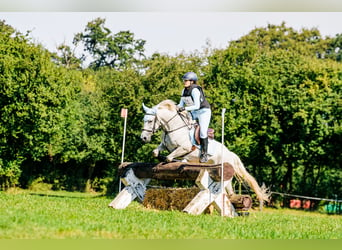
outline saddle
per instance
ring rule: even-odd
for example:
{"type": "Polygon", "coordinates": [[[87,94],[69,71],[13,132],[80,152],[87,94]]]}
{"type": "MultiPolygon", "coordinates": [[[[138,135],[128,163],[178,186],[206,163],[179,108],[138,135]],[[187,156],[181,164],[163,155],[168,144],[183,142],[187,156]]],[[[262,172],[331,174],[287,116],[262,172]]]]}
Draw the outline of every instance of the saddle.
{"type": "MultiPolygon", "coordinates": [[[[200,145],[200,126],[197,124],[195,124],[194,127],[195,127],[194,134],[195,142],[198,144],[196,145],[200,145]]],[[[209,139],[214,139],[214,129],[210,128],[208,128],[207,134],[209,139]]]]}

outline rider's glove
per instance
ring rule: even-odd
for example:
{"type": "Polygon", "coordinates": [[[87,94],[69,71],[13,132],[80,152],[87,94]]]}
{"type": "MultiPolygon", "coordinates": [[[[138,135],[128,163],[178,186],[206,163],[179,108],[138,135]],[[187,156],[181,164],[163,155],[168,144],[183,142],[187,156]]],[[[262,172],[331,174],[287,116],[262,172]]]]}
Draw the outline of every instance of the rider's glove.
{"type": "Polygon", "coordinates": [[[178,112],[182,112],[186,109],[183,107],[179,107],[178,110],[178,112]]]}

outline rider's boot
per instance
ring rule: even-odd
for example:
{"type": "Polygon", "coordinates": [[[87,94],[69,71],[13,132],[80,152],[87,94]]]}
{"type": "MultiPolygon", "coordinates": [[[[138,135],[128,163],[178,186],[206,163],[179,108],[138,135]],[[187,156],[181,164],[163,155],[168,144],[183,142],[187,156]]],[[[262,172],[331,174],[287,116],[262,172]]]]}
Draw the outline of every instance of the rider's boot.
{"type": "Polygon", "coordinates": [[[203,163],[207,162],[208,160],[207,149],[208,151],[208,137],[204,138],[200,138],[201,149],[200,162],[203,163]]]}

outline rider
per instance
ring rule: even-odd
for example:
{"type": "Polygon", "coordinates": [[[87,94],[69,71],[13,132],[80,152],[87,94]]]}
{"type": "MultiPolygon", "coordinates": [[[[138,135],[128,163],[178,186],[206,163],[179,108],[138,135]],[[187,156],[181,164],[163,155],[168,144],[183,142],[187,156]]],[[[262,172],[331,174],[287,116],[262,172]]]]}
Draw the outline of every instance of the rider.
{"type": "Polygon", "coordinates": [[[208,161],[208,157],[207,153],[208,149],[208,135],[207,133],[211,117],[211,112],[210,105],[206,99],[203,90],[197,83],[198,79],[197,75],[193,72],[188,72],[182,77],[184,86],[181,97],[180,102],[178,105],[180,111],[188,110],[192,115],[193,120],[198,120],[200,127],[200,139],[201,149],[200,162],[203,163],[208,161]]]}

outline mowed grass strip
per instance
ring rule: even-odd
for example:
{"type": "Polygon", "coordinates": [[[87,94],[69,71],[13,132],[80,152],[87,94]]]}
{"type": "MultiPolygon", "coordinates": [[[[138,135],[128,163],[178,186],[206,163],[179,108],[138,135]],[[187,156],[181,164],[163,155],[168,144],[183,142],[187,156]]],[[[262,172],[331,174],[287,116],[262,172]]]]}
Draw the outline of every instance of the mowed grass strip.
{"type": "Polygon", "coordinates": [[[298,211],[286,209],[265,209],[261,212],[253,210],[248,217],[222,218],[217,214],[211,215],[207,214],[196,216],[177,211],[160,211],[147,209],[137,202],[133,202],[125,210],[116,210],[107,206],[114,197],[105,197],[92,194],[61,192],[54,192],[34,193],[27,191],[0,192],[0,239],[122,239],[342,239],[342,217],[337,215],[329,215],[312,212],[298,211]]]}

